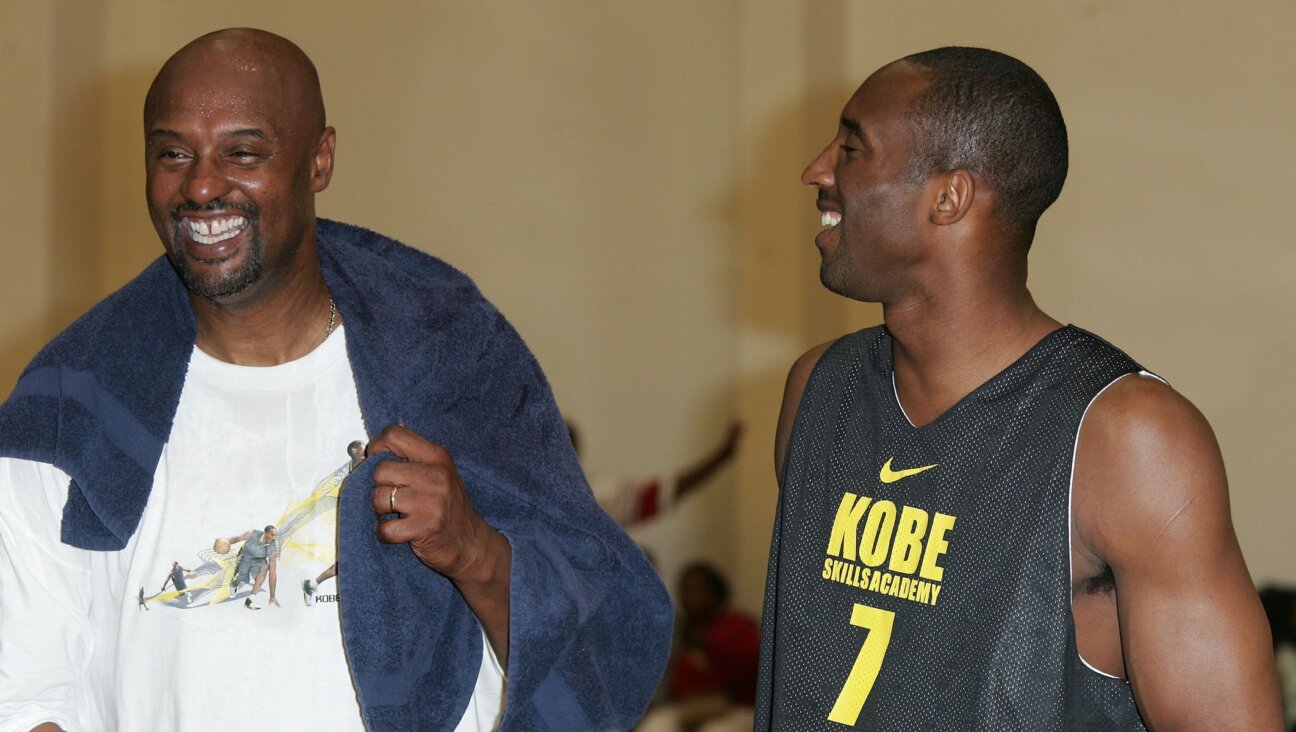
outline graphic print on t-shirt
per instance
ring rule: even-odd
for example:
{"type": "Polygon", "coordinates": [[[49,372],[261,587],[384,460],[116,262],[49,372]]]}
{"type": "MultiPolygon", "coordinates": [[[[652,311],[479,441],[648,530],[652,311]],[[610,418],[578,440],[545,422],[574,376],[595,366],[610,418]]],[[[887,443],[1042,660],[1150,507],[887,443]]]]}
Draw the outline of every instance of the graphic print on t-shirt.
{"type": "MultiPolygon", "coordinates": [[[[277,564],[277,571],[285,586],[290,587],[286,571],[299,575],[319,567],[322,572],[301,579],[302,598],[308,607],[314,604],[319,585],[336,576],[336,541],[314,541],[304,529],[322,518],[335,524],[339,493],[346,477],[363,458],[363,444],[356,441],[348,446],[349,461],[318,482],[308,496],[291,502],[274,522],[230,536],[216,537],[211,546],[196,549],[198,564],[190,569],[175,560],[161,573],[164,577],[160,591],[149,596],[141,586],[137,595],[140,607],[146,610],[154,604],[183,609],[192,609],[243,599],[248,609],[261,609],[256,595],[263,591],[270,564],[277,564]]],[[[336,601],[336,594],[318,596],[319,600],[336,601]]],[[[249,524],[261,526],[257,517],[249,517],[249,524]]],[[[325,535],[336,536],[331,526],[325,535]]]]}

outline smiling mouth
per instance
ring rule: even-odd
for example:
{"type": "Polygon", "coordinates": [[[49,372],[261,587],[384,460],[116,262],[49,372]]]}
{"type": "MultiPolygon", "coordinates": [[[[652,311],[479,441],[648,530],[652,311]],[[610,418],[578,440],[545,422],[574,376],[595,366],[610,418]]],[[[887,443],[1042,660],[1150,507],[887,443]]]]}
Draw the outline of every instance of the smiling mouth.
{"type": "Polygon", "coordinates": [[[191,240],[199,244],[209,245],[219,243],[237,236],[248,228],[249,220],[245,215],[231,215],[222,217],[198,219],[183,216],[180,220],[181,227],[191,240]]]}
{"type": "Polygon", "coordinates": [[[842,218],[842,214],[834,211],[823,211],[821,214],[821,223],[823,226],[832,228],[837,226],[840,222],[842,218]]]}

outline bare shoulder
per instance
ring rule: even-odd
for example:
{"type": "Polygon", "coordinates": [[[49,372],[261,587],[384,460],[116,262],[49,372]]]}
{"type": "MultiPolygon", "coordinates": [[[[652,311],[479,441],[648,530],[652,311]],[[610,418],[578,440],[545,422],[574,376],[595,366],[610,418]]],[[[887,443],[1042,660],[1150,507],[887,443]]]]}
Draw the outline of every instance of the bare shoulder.
{"type": "Polygon", "coordinates": [[[809,377],[822,356],[835,341],[827,341],[808,350],[795,361],[790,370],[787,379],[777,426],[775,449],[775,461],[776,475],[781,475],[783,462],[789,437],[795,421],[795,417],[809,377]]]}
{"type": "Polygon", "coordinates": [[[1155,432],[1159,428],[1169,427],[1176,431],[1185,427],[1200,427],[1209,432],[1209,427],[1199,410],[1186,398],[1161,379],[1145,373],[1135,373],[1119,379],[1112,384],[1097,397],[1086,419],[1086,425],[1092,424],[1116,429],[1131,428],[1139,432],[1155,432]]]}
{"type": "Polygon", "coordinates": [[[1107,562],[1118,561],[1122,555],[1147,549],[1145,543],[1165,540],[1179,522],[1201,528],[1200,522],[1231,527],[1228,511],[1227,482],[1217,441],[1205,417],[1191,402],[1162,381],[1148,376],[1132,375],[1118,380],[1097,398],[1083,421],[1076,452],[1074,508],[1079,537],[1107,562]]]}

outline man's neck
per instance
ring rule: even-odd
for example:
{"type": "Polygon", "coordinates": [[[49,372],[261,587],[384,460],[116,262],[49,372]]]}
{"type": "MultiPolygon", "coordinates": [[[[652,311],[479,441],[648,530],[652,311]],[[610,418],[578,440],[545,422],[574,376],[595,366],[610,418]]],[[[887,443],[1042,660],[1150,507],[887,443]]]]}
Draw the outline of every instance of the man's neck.
{"type": "Polygon", "coordinates": [[[977,293],[896,307],[884,306],[884,319],[893,340],[893,359],[897,394],[906,413],[914,424],[920,426],[930,423],[973,391],[1017,360],[1046,335],[1062,325],[1037,307],[1027,290],[1023,287],[1006,294],[977,293]]]}
{"type": "Polygon", "coordinates": [[[251,366],[272,366],[299,359],[314,350],[341,321],[341,314],[336,312],[321,273],[316,269],[313,277],[304,277],[301,282],[279,287],[276,292],[252,302],[222,303],[191,294],[190,298],[197,322],[197,346],[213,358],[232,364],[251,366]]]}

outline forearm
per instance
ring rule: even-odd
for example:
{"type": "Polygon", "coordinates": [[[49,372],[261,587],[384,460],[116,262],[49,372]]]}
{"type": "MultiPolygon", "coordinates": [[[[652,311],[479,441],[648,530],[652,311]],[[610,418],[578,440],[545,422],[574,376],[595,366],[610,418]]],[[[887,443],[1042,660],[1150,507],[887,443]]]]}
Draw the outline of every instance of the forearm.
{"type": "Polygon", "coordinates": [[[698,487],[713,475],[719,467],[726,463],[732,454],[728,452],[717,452],[678,474],[676,478],[676,493],[681,496],[698,487]]]}
{"type": "Polygon", "coordinates": [[[479,621],[502,667],[507,670],[508,665],[511,573],[512,569],[512,548],[506,537],[491,528],[490,550],[485,553],[482,562],[452,580],[479,621]]]}
{"type": "Polygon", "coordinates": [[[681,471],[676,477],[676,495],[679,497],[693,490],[712,477],[717,471],[721,467],[732,459],[740,430],[739,424],[731,425],[727,438],[709,454],[693,465],[681,471]]]}

